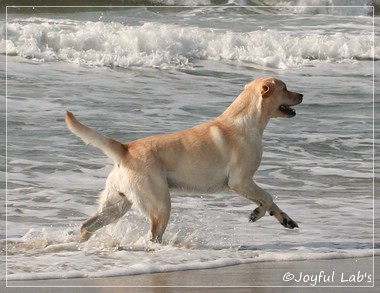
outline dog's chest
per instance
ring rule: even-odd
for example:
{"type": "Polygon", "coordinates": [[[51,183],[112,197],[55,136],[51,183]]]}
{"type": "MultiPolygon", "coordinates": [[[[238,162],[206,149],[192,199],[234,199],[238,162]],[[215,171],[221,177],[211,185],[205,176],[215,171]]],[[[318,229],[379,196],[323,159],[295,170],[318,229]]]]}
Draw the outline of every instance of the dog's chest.
{"type": "Polygon", "coordinates": [[[246,172],[254,174],[259,167],[262,158],[263,150],[262,140],[260,135],[256,133],[250,133],[244,137],[236,143],[236,147],[231,155],[231,159],[229,165],[231,169],[239,169],[246,172]]]}

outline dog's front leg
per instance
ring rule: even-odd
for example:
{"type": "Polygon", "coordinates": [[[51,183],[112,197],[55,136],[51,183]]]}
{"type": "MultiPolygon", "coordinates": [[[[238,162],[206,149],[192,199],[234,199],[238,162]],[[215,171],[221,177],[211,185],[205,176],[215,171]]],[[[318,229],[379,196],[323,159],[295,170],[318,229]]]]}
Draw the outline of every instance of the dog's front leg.
{"type": "Polygon", "coordinates": [[[250,216],[250,221],[254,222],[264,216],[266,212],[272,207],[273,203],[273,199],[271,195],[267,192],[261,188],[251,179],[250,180],[230,182],[230,189],[235,192],[244,197],[254,202],[260,206],[252,212],[250,216]]]}
{"type": "Polygon", "coordinates": [[[276,219],[285,227],[290,229],[297,228],[298,228],[298,224],[293,220],[284,212],[274,203],[273,203],[271,208],[269,209],[269,213],[271,216],[275,216],[276,219]]]}
{"type": "Polygon", "coordinates": [[[241,195],[246,198],[258,204],[259,205],[251,214],[249,219],[251,222],[255,222],[265,215],[266,212],[268,211],[270,215],[275,217],[284,227],[292,229],[298,227],[297,223],[293,220],[274,203],[271,195],[267,192],[261,188],[251,180],[247,180],[243,182],[239,181],[233,182],[230,185],[230,189],[241,195]]]}
{"type": "MultiPolygon", "coordinates": [[[[293,220],[284,212],[283,212],[274,202],[269,210],[268,210],[270,215],[275,217],[280,223],[280,224],[289,229],[298,228],[298,224],[293,220]]],[[[257,215],[262,215],[263,212],[265,215],[265,210],[260,206],[254,210],[251,214],[250,217],[250,221],[254,222],[258,220],[257,215]]]]}

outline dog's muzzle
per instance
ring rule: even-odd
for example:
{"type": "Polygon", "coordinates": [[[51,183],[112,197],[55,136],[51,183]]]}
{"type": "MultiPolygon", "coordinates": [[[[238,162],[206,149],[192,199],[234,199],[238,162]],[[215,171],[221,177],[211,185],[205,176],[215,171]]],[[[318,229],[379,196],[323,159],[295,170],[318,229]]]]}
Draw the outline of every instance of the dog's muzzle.
{"type": "Polygon", "coordinates": [[[294,117],[296,114],[296,112],[292,107],[297,105],[301,103],[302,103],[303,99],[303,95],[302,94],[298,94],[298,101],[295,103],[291,105],[286,105],[284,104],[280,105],[279,110],[280,111],[286,115],[290,117],[294,117]]]}

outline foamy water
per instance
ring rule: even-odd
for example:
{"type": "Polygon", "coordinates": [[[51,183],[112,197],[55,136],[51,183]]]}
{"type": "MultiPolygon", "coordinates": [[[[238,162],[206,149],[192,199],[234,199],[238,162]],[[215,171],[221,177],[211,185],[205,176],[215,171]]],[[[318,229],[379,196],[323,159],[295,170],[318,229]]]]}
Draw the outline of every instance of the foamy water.
{"type": "MultiPolygon", "coordinates": [[[[155,67],[164,69],[170,67],[185,67],[195,60],[234,61],[253,63],[263,66],[278,68],[299,67],[313,64],[315,60],[322,61],[351,62],[358,59],[372,60],[373,54],[373,37],[371,31],[360,34],[348,32],[337,32],[326,35],[318,31],[303,35],[294,32],[280,31],[276,29],[265,29],[256,31],[236,32],[225,29],[213,29],[147,22],[141,25],[132,26],[116,22],[103,22],[60,20],[56,21],[32,17],[25,20],[16,19],[14,23],[8,24],[8,31],[9,39],[7,43],[8,54],[31,58],[42,61],[67,61],[71,63],[82,65],[118,67],[128,68],[139,67],[155,67]]],[[[1,45],[0,53],[5,53],[5,40],[1,45]]],[[[380,50],[378,46],[374,56],[380,56],[380,50]]]]}
{"type": "Polygon", "coordinates": [[[371,12],[368,7],[331,8],[291,7],[286,3],[279,7],[231,7],[151,8],[78,10],[59,8],[39,12],[37,8],[26,13],[16,9],[8,10],[8,23],[1,22],[0,61],[4,65],[7,57],[7,213],[6,232],[2,229],[0,247],[6,259],[8,280],[114,276],[217,267],[256,262],[373,256],[379,253],[379,244],[373,241],[374,206],[380,203],[373,196],[373,159],[373,66],[380,57],[378,35],[374,40],[371,12]],[[72,111],[84,122],[121,141],[128,141],[148,135],[184,129],[219,115],[243,89],[244,84],[261,75],[275,75],[284,80],[290,90],[304,93],[304,102],[297,107],[297,116],[291,119],[272,120],[264,134],[264,157],[256,178],[257,183],[274,195],[276,203],[299,224],[300,229],[286,230],[272,217],[266,216],[256,223],[249,223],[248,218],[255,205],[230,192],[209,195],[173,194],[171,219],[161,245],[149,242],[148,222],[134,209],[119,221],[100,230],[86,244],[77,243],[80,224],[97,210],[96,199],[105,182],[111,163],[101,152],[83,144],[66,129],[64,115],[66,110],[72,111]]]}

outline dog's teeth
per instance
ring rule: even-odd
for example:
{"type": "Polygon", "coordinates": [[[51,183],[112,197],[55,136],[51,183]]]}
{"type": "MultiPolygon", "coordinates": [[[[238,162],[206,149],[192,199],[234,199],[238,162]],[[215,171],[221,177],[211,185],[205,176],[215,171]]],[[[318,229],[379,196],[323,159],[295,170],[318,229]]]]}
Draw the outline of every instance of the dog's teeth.
{"type": "Polygon", "coordinates": [[[285,105],[281,105],[279,109],[282,111],[295,113],[295,111],[292,107],[291,109],[291,106],[285,105]]]}

